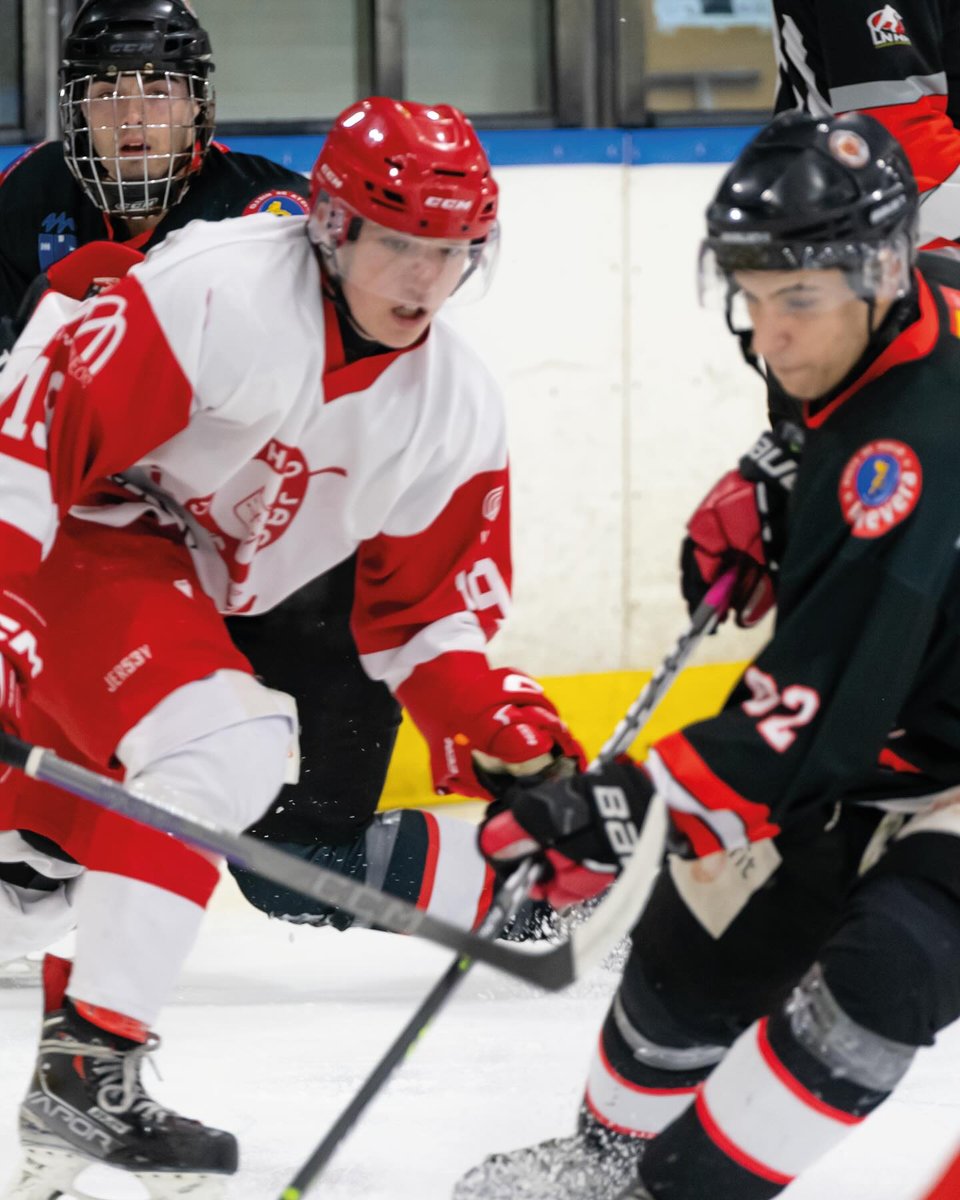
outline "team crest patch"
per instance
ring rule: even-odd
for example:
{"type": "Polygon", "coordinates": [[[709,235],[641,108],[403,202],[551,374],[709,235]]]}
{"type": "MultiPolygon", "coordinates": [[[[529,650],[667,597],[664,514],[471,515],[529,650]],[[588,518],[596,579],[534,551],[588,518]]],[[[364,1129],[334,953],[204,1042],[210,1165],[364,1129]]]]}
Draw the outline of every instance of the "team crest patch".
{"type": "Polygon", "coordinates": [[[243,211],[243,216],[266,212],[282,217],[306,215],[309,211],[308,203],[304,198],[290,191],[275,190],[264,193],[249,202],[243,211]]]}
{"type": "Polygon", "coordinates": [[[843,517],[851,527],[853,536],[868,539],[880,537],[907,518],[916,506],[922,490],[922,472],[919,460],[911,448],[904,443],[892,440],[879,440],[866,443],[848,462],[842,474],[839,487],[839,498],[843,517]]]}
{"type": "Polygon", "coordinates": [[[911,46],[911,39],[907,34],[903,20],[899,13],[890,4],[870,14],[867,19],[867,23],[875,49],[890,46],[911,46]]]}

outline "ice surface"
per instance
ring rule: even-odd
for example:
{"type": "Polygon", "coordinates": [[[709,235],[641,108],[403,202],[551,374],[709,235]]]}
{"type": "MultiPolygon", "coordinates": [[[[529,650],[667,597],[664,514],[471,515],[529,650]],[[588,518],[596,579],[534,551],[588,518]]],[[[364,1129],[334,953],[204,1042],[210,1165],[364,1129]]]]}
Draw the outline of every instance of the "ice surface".
{"type": "MultiPolygon", "coordinates": [[[[272,922],[246,906],[228,881],[217,898],[173,1004],[160,1022],[162,1082],[146,1076],[148,1087],[164,1103],[235,1132],[241,1140],[242,1166],[230,1192],[231,1200],[273,1200],[328,1128],[450,959],[449,953],[415,940],[363,931],[310,930],[272,922]]],[[[604,968],[565,993],[547,995],[479,966],[471,974],[333,1160],[315,1194],[330,1200],[446,1200],[458,1175],[490,1151],[514,1147],[570,1130],[591,1051],[616,978],[604,968]]],[[[786,1195],[789,1200],[914,1200],[960,1137],[960,1026],[954,1026],[936,1049],[922,1054],[895,1098],[786,1195]]],[[[19,989],[0,992],[0,1184],[16,1163],[16,1108],[31,1071],[38,1023],[39,992],[19,989]]],[[[134,1200],[138,1193],[124,1180],[103,1189],[106,1200],[134,1200]]]]}

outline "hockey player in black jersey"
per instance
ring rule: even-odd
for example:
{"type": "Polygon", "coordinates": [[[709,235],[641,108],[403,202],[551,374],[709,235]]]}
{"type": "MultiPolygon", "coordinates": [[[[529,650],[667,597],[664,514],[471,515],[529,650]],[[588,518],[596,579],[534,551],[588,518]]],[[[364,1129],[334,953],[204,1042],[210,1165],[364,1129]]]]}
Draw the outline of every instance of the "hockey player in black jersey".
{"type": "Polygon", "coordinates": [[[0,318],[13,319],[36,277],[80,245],[106,238],[145,251],[194,219],[217,220],[259,211],[304,215],[308,186],[303,176],[257,155],[235,153],[213,141],[215,101],[211,74],[214,68],[209,37],[182,0],[86,0],[64,44],[60,96],[61,141],[43,143],[25,153],[0,176],[0,318]]]}
{"type": "MultiPolygon", "coordinates": [[[[896,141],[868,116],[815,118],[788,112],[759,133],[729,170],[709,208],[700,266],[702,294],[712,293],[790,400],[806,440],[788,492],[774,636],[742,676],[721,712],[656,742],[644,767],[625,764],[513,795],[510,810],[486,821],[480,844],[492,861],[507,866],[538,845],[551,872],[544,893],[601,891],[656,789],[671,812],[671,851],[635,930],[623,979],[601,1032],[576,1135],[490,1158],[460,1181],[455,1200],[771,1200],[883,1103],[901,1080],[917,1051],[960,1015],[960,575],[956,465],[960,458],[960,269],[942,255],[916,256],[917,189],[896,141]]],[[[744,556],[753,596],[763,548],[744,556]]]]}

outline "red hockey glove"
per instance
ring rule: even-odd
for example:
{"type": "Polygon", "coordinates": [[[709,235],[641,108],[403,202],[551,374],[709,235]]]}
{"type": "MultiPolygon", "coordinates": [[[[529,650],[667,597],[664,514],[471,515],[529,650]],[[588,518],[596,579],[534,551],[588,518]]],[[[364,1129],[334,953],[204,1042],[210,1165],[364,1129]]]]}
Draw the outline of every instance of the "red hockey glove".
{"type": "Polygon", "coordinates": [[[33,608],[10,588],[0,588],[0,728],[7,732],[19,734],[21,727],[23,696],[31,681],[41,673],[43,666],[39,648],[39,636],[44,622],[33,608]]]}
{"type": "Polygon", "coordinates": [[[428,743],[434,787],[439,794],[455,793],[488,800],[502,789],[491,785],[491,777],[499,773],[511,776],[535,774],[550,768],[555,758],[567,756],[583,768],[586,759],[580,746],[537,681],[511,668],[491,669],[482,654],[455,651],[418,666],[396,693],[428,743]]]}
{"type": "Polygon", "coordinates": [[[131,268],[144,260],[144,254],[121,243],[105,241],[87,243],[50,266],[46,272],[47,282],[53,290],[77,300],[82,300],[103,290],[125,276],[131,268]]]}
{"type": "Polygon", "coordinates": [[[557,909],[595,897],[608,887],[634,849],[653,791],[651,781],[641,766],[617,762],[596,771],[558,782],[514,788],[507,798],[509,808],[487,818],[479,832],[480,850],[498,873],[511,869],[522,859],[537,855],[545,861],[549,872],[532,891],[535,898],[546,899],[557,909]]]}
{"type": "Polygon", "coordinates": [[[683,542],[681,553],[681,590],[692,614],[716,579],[731,566],[738,568],[738,579],[731,602],[739,626],[746,628],[756,624],[775,603],[775,588],[786,537],[787,503],[796,478],[804,432],[788,422],[780,422],[773,431],[763,433],[740,462],[737,470],[726,473],[705,497],[687,524],[688,537],[683,542]]]}

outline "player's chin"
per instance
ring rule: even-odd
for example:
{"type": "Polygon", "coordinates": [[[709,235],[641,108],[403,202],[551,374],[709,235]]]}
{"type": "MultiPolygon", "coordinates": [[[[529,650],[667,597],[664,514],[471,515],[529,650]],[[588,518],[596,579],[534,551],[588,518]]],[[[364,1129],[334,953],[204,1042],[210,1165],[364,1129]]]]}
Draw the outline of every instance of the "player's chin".
{"type": "Polygon", "coordinates": [[[784,391],[790,396],[799,401],[811,401],[817,399],[824,391],[822,384],[816,373],[804,368],[779,368],[768,364],[771,372],[784,391]]]}

